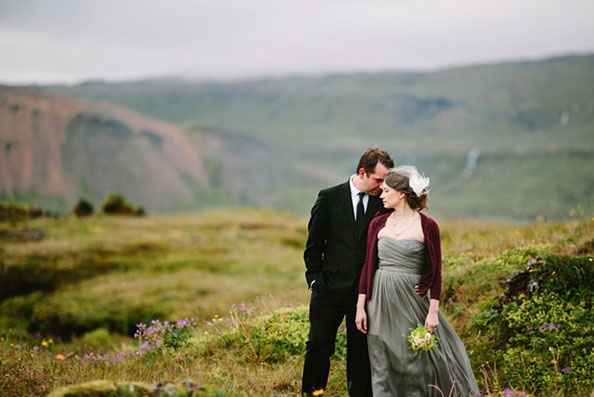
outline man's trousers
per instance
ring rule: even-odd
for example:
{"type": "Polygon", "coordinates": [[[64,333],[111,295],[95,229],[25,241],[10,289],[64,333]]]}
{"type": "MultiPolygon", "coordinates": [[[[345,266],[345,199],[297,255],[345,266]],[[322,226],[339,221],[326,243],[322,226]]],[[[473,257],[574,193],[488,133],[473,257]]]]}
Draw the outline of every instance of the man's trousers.
{"type": "Polygon", "coordinates": [[[315,285],[311,295],[309,310],[310,331],[307,343],[302,383],[302,392],[307,393],[326,388],[330,366],[330,358],[334,352],[337,331],[342,321],[346,316],[347,342],[347,366],[346,370],[347,384],[350,397],[372,397],[370,368],[366,336],[357,329],[355,323],[357,292],[354,288],[345,292],[326,289],[316,290],[315,285]]]}

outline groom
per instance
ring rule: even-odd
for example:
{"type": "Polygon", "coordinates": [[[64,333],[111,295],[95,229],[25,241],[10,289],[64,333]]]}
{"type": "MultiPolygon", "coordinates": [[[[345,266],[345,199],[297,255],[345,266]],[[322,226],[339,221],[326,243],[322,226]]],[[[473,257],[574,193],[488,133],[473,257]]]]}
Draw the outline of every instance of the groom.
{"type": "Polygon", "coordinates": [[[347,384],[350,397],[372,397],[371,379],[366,336],[357,330],[355,324],[358,279],[364,259],[367,227],[373,214],[382,208],[379,198],[380,186],[389,169],[395,165],[387,152],[378,148],[370,148],[361,156],[354,175],[346,182],[320,191],[313,207],[308,225],[308,235],[304,256],[306,268],[305,276],[311,293],[309,312],[310,328],[306,351],[302,383],[302,394],[309,396],[318,396],[323,394],[327,384],[331,356],[334,352],[337,329],[346,316],[347,340],[347,384]]]}

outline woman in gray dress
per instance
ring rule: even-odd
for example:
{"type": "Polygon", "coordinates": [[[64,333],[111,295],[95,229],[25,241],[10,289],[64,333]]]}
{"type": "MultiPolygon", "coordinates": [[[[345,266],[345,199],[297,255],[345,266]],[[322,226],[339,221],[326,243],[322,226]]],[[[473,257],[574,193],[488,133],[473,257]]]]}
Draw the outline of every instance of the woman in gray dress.
{"type": "Polygon", "coordinates": [[[472,396],[480,395],[464,345],[446,320],[439,312],[439,298],[441,291],[441,254],[439,230],[436,221],[420,212],[426,207],[429,179],[423,176],[412,166],[403,166],[391,170],[383,183],[381,197],[387,212],[378,215],[369,223],[366,260],[360,278],[356,323],[359,330],[367,334],[369,356],[371,364],[373,397],[472,396]],[[410,331],[422,324],[439,338],[438,346],[429,351],[413,352],[407,340],[410,331]]]}

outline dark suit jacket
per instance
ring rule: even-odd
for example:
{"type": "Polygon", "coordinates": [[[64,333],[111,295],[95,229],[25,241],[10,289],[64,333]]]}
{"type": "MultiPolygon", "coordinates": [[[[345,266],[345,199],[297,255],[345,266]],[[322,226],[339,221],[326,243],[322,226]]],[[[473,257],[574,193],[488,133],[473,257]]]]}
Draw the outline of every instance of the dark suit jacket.
{"type": "Polygon", "coordinates": [[[315,280],[314,288],[339,289],[356,289],[358,279],[365,257],[365,252],[367,229],[370,220],[377,211],[383,208],[379,197],[369,196],[368,206],[363,219],[358,228],[355,219],[349,181],[320,191],[311,212],[311,216],[308,225],[308,236],[304,253],[304,259],[306,267],[306,279],[309,286],[315,280]]]}

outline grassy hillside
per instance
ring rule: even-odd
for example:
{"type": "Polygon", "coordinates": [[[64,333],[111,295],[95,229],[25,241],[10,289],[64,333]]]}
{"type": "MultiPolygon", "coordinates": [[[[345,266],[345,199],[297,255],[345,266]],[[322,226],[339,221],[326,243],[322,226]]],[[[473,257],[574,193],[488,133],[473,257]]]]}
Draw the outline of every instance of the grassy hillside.
{"type": "MultiPolygon", "coordinates": [[[[167,381],[181,382],[188,378],[221,391],[218,395],[292,395],[298,392],[307,326],[307,293],[303,279],[302,249],[305,236],[305,220],[283,212],[231,209],[173,216],[138,218],[99,216],[81,220],[73,218],[43,219],[0,225],[1,290],[0,313],[0,368],[10,376],[0,378],[0,388],[7,396],[42,395],[62,385],[99,379],[156,383],[167,381]],[[140,322],[148,324],[153,320],[178,320],[192,317],[198,322],[189,332],[170,335],[163,346],[149,354],[139,355],[134,352],[141,348],[133,336],[140,322]]],[[[501,395],[505,387],[534,392],[539,396],[559,395],[564,390],[578,390],[580,396],[589,385],[580,372],[594,366],[594,361],[571,350],[579,341],[574,337],[545,343],[563,343],[558,358],[575,372],[566,374],[545,365],[550,360],[547,349],[536,350],[521,339],[508,346],[495,337],[500,333],[496,304],[507,288],[501,283],[525,267],[530,257],[537,255],[554,264],[572,264],[566,269],[581,268],[584,274],[591,274],[594,249],[594,219],[583,219],[562,223],[540,222],[522,226],[500,222],[460,221],[441,222],[445,265],[443,309],[465,342],[481,386],[490,396],[501,395]],[[544,362],[541,372],[525,375],[523,384],[512,376],[518,355],[544,362]],[[556,377],[547,384],[540,381],[552,372],[556,377]]],[[[340,339],[329,389],[332,396],[344,394],[344,339],[340,339]]],[[[582,314],[575,312],[561,320],[533,317],[535,322],[572,324],[586,343],[594,337],[582,314]]],[[[516,311],[506,310],[500,316],[522,315],[522,305],[516,311]]],[[[517,327],[514,336],[526,332],[517,327]]],[[[578,299],[573,307],[583,307],[578,299]]]]}
{"type": "Polygon", "coordinates": [[[538,61],[468,66],[423,73],[384,72],[302,76],[229,82],[203,82],[180,79],[143,80],[116,83],[90,82],[73,86],[53,86],[44,88],[70,95],[113,102],[183,126],[200,144],[209,147],[210,166],[217,170],[222,188],[236,204],[284,208],[305,215],[317,190],[322,186],[340,182],[350,173],[360,153],[369,145],[381,144],[394,154],[398,163],[415,163],[432,177],[436,212],[441,214],[508,218],[525,221],[539,217],[566,218],[571,212],[594,213],[594,176],[586,171],[594,166],[594,55],[560,57],[538,61]]]}
{"type": "Polygon", "coordinates": [[[594,83],[594,55],[557,58],[541,61],[483,65],[453,68],[435,72],[421,73],[384,72],[380,73],[349,73],[318,76],[302,76],[234,82],[194,82],[181,79],[145,80],[117,83],[91,82],[69,87],[48,87],[64,93],[123,104],[144,113],[181,124],[196,121],[212,127],[226,128],[238,134],[244,133],[276,143],[321,146],[325,148],[349,148],[362,142],[398,140],[397,146],[404,151],[418,151],[418,145],[425,142],[427,151],[462,150],[478,146],[488,151],[500,149],[506,150],[567,148],[594,149],[594,140],[582,141],[587,137],[592,138],[590,127],[594,121],[594,100],[590,88],[594,83]]]}

